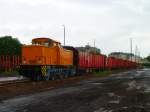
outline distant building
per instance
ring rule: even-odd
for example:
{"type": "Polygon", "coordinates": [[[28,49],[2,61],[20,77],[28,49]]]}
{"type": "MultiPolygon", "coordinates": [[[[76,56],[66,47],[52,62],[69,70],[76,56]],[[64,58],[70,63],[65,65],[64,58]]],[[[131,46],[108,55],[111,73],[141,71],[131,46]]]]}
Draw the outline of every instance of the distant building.
{"type": "Polygon", "coordinates": [[[85,47],[77,47],[75,48],[79,50],[79,51],[92,53],[95,54],[101,54],[101,50],[100,49],[95,47],[91,47],[90,45],[86,45],[85,47]]]}
{"type": "Polygon", "coordinates": [[[112,52],[114,53],[110,53],[109,56],[118,58],[126,60],[134,61],[135,62],[139,62],[140,63],[142,59],[141,57],[137,56],[136,56],[133,54],[129,53],[117,52],[112,52]]]}

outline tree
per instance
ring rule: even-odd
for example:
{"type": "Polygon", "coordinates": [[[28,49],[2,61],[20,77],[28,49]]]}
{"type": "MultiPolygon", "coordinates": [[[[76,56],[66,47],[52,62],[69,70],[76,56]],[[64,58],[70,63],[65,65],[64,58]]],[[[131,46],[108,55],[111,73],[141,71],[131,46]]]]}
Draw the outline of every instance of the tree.
{"type": "Polygon", "coordinates": [[[150,55],[145,58],[150,62],[150,55]]]}
{"type": "Polygon", "coordinates": [[[12,38],[12,36],[2,36],[4,37],[0,37],[0,55],[21,55],[21,45],[20,41],[16,38],[12,38]]]}

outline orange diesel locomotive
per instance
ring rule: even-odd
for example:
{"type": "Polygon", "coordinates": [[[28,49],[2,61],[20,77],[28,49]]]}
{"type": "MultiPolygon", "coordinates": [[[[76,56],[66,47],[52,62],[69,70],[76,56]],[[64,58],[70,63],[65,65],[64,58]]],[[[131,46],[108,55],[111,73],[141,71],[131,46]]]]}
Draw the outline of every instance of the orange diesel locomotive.
{"type": "Polygon", "coordinates": [[[20,74],[24,76],[30,77],[35,80],[39,80],[43,79],[47,80],[51,79],[53,80],[58,77],[61,76],[66,77],[69,75],[73,75],[75,74],[75,70],[73,67],[73,52],[69,50],[64,49],[61,45],[60,42],[58,42],[48,38],[36,38],[32,40],[32,45],[23,45],[22,50],[22,64],[20,67],[20,74]]]}

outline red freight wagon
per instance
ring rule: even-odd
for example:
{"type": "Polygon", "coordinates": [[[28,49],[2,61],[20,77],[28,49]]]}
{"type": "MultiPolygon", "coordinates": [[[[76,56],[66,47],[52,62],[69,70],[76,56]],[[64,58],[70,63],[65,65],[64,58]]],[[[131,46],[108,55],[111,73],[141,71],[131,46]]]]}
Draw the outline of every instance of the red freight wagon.
{"type": "Polygon", "coordinates": [[[86,52],[79,51],[79,50],[73,47],[69,46],[64,46],[64,48],[72,51],[74,55],[73,58],[74,66],[76,66],[77,71],[83,71],[95,69],[94,70],[96,69],[99,70],[104,70],[106,67],[106,61],[107,57],[105,55],[99,54],[94,54],[86,52]]]}
{"type": "Polygon", "coordinates": [[[123,65],[123,60],[112,57],[108,57],[107,60],[107,68],[111,70],[112,69],[117,69],[122,67],[123,65]]]}
{"type": "Polygon", "coordinates": [[[104,69],[105,68],[106,56],[102,55],[93,54],[84,52],[79,52],[79,67],[78,65],[79,69],[104,69]]]}
{"type": "Polygon", "coordinates": [[[100,67],[101,68],[99,69],[104,70],[106,66],[106,56],[104,55],[99,55],[100,59],[99,57],[100,67]]]}
{"type": "Polygon", "coordinates": [[[132,68],[136,68],[137,64],[136,62],[129,61],[127,60],[119,59],[112,57],[108,57],[107,60],[107,68],[111,70],[112,69],[125,69],[132,68]]]}
{"type": "Polygon", "coordinates": [[[115,58],[109,57],[107,59],[107,65],[106,65],[109,70],[113,69],[113,65],[114,59],[115,58]]]}
{"type": "Polygon", "coordinates": [[[82,69],[89,68],[93,67],[92,66],[92,64],[91,66],[92,62],[91,55],[88,53],[83,52],[79,52],[79,66],[78,67],[82,69]]]}

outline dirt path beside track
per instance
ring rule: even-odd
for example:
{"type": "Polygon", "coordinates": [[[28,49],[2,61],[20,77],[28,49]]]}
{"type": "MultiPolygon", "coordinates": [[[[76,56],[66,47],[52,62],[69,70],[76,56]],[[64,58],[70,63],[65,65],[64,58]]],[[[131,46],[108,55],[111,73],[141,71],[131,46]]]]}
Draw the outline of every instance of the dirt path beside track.
{"type": "Polygon", "coordinates": [[[60,88],[49,90],[50,88],[47,90],[43,92],[38,92],[33,94],[20,96],[12,98],[6,100],[2,99],[0,103],[0,111],[3,112],[149,112],[150,110],[150,70],[148,69],[143,69],[141,70],[134,70],[126,72],[111,75],[111,76],[103,78],[90,79],[79,81],[73,84],[69,84],[65,85],[60,88]]]}

